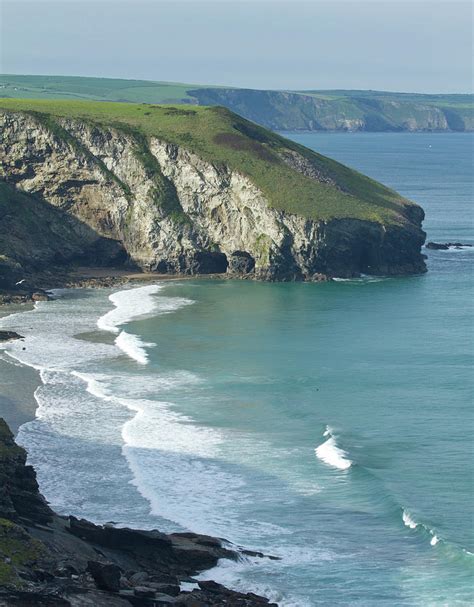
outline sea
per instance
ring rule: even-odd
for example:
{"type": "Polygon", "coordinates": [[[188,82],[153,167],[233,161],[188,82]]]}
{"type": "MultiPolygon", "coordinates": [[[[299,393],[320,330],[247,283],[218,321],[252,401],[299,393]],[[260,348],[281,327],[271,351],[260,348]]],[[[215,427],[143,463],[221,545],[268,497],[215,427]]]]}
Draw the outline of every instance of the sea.
{"type": "MultiPolygon", "coordinates": [[[[22,425],[17,436],[37,471],[41,490],[57,511],[104,523],[170,531],[189,530],[221,537],[236,545],[279,558],[244,557],[236,562],[224,561],[200,577],[219,581],[236,589],[264,594],[283,607],[450,607],[474,605],[473,280],[474,247],[427,251],[428,274],[401,278],[369,277],[315,284],[297,283],[280,284],[205,279],[156,282],[104,289],[57,290],[55,301],[35,303],[35,309],[6,316],[0,324],[26,335],[24,342],[12,342],[1,351],[2,362],[35,369],[39,377],[36,418],[22,425]]],[[[289,137],[387,184],[425,208],[427,240],[473,244],[473,135],[461,133],[403,133],[307,134],[285,133],[289,137]]]]}

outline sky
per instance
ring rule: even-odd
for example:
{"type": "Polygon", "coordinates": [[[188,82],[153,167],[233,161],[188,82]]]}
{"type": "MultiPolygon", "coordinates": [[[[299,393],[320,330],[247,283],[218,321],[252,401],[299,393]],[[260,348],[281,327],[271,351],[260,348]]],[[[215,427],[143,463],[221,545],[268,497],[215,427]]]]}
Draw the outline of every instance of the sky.
{"type": "Polygon", "coordinates": [[[423,0],[315,0],[303,2],[296,0],[222,0],[216,1],[182,0],[165,1],[159,0],[0,0],[0,71],[4,73],[99,76],[233,86],[266,89],[369,89],[414,92],[464,93],[472,91],[473,24],[471,2],[423,0]]]}

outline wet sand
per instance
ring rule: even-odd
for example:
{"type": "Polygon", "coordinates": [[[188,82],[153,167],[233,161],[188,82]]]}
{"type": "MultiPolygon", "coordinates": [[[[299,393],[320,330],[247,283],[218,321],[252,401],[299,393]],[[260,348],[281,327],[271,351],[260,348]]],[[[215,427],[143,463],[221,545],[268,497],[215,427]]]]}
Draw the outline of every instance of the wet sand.
{"type": "MultiPolygon", "coordinates": [[[[4,418],[15,435],[22,424],[34,419],[37,406],[34,396],[34,392],[41,382],[37,371],[10,358],[4,351],[0,349],[0,417],[4,418]]],[[[32,304],[17,304],[0,306],[0,319],[16,312],[32,310],[32,304]]]]}

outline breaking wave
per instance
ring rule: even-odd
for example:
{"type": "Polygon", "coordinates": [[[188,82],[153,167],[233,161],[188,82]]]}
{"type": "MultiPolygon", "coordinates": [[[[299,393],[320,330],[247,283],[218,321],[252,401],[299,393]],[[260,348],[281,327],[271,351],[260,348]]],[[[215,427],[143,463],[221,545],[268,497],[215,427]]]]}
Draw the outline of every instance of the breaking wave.
{"type": "Polygon", "coordinates": [[[327,425],[323,436],[328,437],[326,441],[317,447],[315,451],[316,456],[322,461],[329,465],[342,470],[348,470],[354,463],[347,457],[347,453],[337,445],[336,439],[333,434],[333,430],[327,425]]]}
{"type": "Polygon", "coordinates": [[[405,526],[413,530],[420,529],[425,534],[429,537],[430,545],[435,546],[440,542],[440,538],[436,534],[434,530],[421,523],[416,522],[410,514],[404,509],[402,511],[402,519],[405,526]]]}
{"type": "Polygon", "coordinates": [[[122,325],[136,319],[146,317],[151,314],[155,315],[173,312],[186,305],[194,303],[191,299],[179,298],[153,298],[165,285],[154,284],[132,289],[127,289],[111,294],[108,299],[116,306],[96,320],[99,329],[117,334],[115,345],[131,358],[140,364],[148,364],[148,357],[147,348],[155,346],[157,344],[145,342],[139,337],[119,328],[122,325]]]}

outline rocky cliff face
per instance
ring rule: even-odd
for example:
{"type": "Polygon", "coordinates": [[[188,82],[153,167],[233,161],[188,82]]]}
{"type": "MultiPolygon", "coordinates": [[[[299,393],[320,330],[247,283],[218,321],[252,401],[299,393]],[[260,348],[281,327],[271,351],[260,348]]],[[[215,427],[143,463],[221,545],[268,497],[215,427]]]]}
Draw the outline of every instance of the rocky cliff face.
{"type": "MultiPolygon", "coordinates": [[[[212,163],[180,146],[154,137],[146,138],[126,129],[101,126],[88,120],[60,118],[54,119],[38,113],[1,111],[0,115],[2,135],[0,147],[1,179],[72,219],[71,234],[67,240],[83,250],[68,256],[72,260],[95,253],[104,264],[122,258],[146,271],[192,274],[201,273],[227,273],[271,280],[310,280],[328,276],[356,277],[359,273],[395,275],[423,272],[425,267],[420,251],[425,237],[420,227],[424,212],[414,204],[401,208],[397,220],[386,224],[349,218],[319,221],[273,208],[264,194],[249,177],[221,163],[212,163]]],[[[293,151],[291,159],[295,169],[306,177],[327,183],[327,177],[307,168],[308,162],[293,151]]],[[[20,259],[13,255],[15,261],[26,263],[28,252],[20,259]]]]}
{"type": "Polygon", "coordinates": [[[472,96],[459,96],[459,104],[451,105],[450,100],[457,96],[448,96],[444,100],[442,96],[428,95],[413,95],[364,91],[320,91],[318,95],[312,95],[307,92],[300,92],[219,88],[192,89],[187,92],[201,104],[225,106],[245,117],[269,128],[281,131],[366,131],[370,132],[429,131],[472,131],[474,127],[472,111],[472,96]]]}

